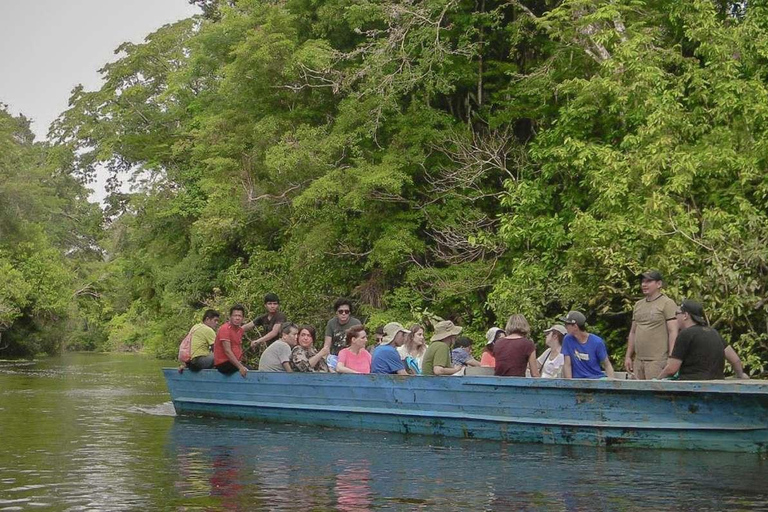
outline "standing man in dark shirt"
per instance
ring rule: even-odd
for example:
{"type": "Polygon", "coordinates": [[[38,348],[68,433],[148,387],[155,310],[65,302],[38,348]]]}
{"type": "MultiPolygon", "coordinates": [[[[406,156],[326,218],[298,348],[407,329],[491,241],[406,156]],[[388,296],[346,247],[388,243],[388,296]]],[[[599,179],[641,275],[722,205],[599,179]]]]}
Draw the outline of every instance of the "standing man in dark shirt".
{"type": "Polygon", "coordinates": [[[339,298],[334,305],[336,316],[329,320],[326,326],[324,341],[324,348],[328,349],[332,355],[338,355],[341,349],[345,347],[346,343],[346,331],[350,328],[357,325],[361,325],[360,321],[351,315],[351,300],[344,298],[339,298]]]}
{"type": "Polygon", "coordinates": [[[246,332],[254,328],[260,328],[260,333],[264,333],[261,337],[251,342],[252,348],[259,344],[263,344],[267,345],[279,338],[281,325],[288,320],[285,315],[279,311],[279,299],[277,295],[273,293],[267,293],[264,298],[264,302],[266,313],[243,326],[243,330],[246,332]]]}
{"type": "Polygon", "coordinates": [[[730,347],[716,330],[708,326],[702,305],[696,301],[685,299],[676,311],[676,318],[680,331],[675,344],[673,352],[669,359],[667,364],[659,376],[660,380],[678,374],[679,380],[718,380],[724,378],[724,363],[727,358],[738,378],[750,378],[744,373],[741,361],[735,351],[730,347]]]}

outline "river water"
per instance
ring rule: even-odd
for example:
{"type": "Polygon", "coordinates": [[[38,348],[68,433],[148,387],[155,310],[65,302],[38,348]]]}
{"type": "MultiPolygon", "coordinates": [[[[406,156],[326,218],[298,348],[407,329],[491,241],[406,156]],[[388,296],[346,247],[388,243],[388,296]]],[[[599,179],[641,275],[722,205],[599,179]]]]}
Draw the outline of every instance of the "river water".
{"type": "Polygon", "coordinates": [[[672,510],[768,510],[768,463],[754,455],[506,444],[479,440],[459,440],[348,430],[175,417],[160,370],[164,363],[137,355],[73,354],[30,362],[0,361],[0,510],[357,510],[551,510],[555,511],[672,510]]]}

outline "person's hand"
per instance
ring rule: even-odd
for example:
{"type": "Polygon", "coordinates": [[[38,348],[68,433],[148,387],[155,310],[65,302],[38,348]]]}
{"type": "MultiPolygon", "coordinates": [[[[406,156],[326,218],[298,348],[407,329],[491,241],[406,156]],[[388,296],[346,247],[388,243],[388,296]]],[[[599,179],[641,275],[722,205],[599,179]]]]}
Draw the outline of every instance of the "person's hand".
{"type": "Polygon", "coordinates": [[[240,375],[244,378],[246,378],[248,371],[248,369],[243,365],[242,364],[239,370],[240,375]]]}
{"type": "Polygon", "coordinates": [[[750,379],[750,376],[745,372],[738,378],[748,380],[750,379]]]}
{"type": "Polygon", "coordinates": [[[264,341],[255,340],[251,341],[250,345],[252,349],[256,347],[258,345],[259,345],[263,346],[267,344],[264,341]]]}
{"type": "Polygon", "coordinates": [[[629,372],[633,372],[633,362],[631,357],[627,356],[626,358],[625,356],[625,363],[624,361],[625,367],[625,369],[629,372]]]}
{"type": "Polygon", "coordinates": [[[330,353],[330,347],[325,346],[317,353],[319,354],[323,357],[327,357],[330,353]]]}

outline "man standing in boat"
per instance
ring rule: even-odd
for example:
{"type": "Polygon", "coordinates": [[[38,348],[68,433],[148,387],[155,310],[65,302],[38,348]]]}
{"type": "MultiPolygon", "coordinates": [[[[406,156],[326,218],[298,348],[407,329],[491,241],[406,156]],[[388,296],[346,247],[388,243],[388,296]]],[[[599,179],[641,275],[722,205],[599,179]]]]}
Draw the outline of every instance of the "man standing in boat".
{"type": "Polygon", "coordinates": [[[738,378],[750,378],[744,373],[742,364],[736,352],[730,347],[716,330],[708,326],[703,307],[699,302],[685,299],[676,311],[676,318],[680,331],[675,347],[665,367],[658,376],[659,380],[677,375],[679,380],[718,380],[724,378],[724,365],[726,358],[732,366],[738,378]]]}
{"type": "Polygon", "coordinates": [[[263,335],[250,343],[252,348],[259,344],[268,345],[279,337],[281,325],[288,320],[285,315],[279,311],[279,297],[274,293],[267,293],[264,298],[265,314],[244,325],[242,329],[246,332],[254,328],[259,328],[263,335]]]}
{"type": "Polygon", "coordinates": [[[351,300],[344,298],[339,298],[334,305],[336,316],[329,320],[326,326],[323,348],[330,350],[330,354],[337,356],[342,348],[344,348],[346,343],[346,330],[357,325],[361,325],[360,321],[351,315],[351,300]]]}
{"type": "Polygon", "coordinates": [[[246,377],[248,370],[245,365],[241,363],[242,353],[242,338],[244,331],[242,325],[246,308],[240,305],[235,305],[230,310],[229,320],[223,325],[218,330],[214,344],[214,365],[216,369],[225,374],[230,374],[238,371],[242,377],[246,377]]]}
{"type": "Polygon", "coordinates": [[[625,367],[628,372],[633,372],[636,378],[642,380],[656,378],[666,365],[668,356],[672,353],[678,332],[678,326],[675,317],[676,303],[662,292],[663,280],[661,273],[657,271],[648,271],[641,275],[641,287],[644,297],[635,304],[625,360],[625,367]]]}
{"type": "Polygon", "coordinates": [[[454,367],[452,363],[451,354],[451,348],[458,335],[462,332],[462,327],[454,325],[452,321],[448,320],[439,322],[435,326],[435,332],[431,339],[432,342],[427,349],[422,360],[422,375],[452,375],[463,370],[463,367],[454,367]]]}
{"type": "Polygon", "coordinates": [[[563,374],[564,378],[577,378],[598,379],[607,377],[614,378],[614,370],[610,361],[604,341],[598,336],[586,331],[586,318],[581,312],[571,311],[562,320],[568,333],[563,340],[562,353],[564,357],[563,374]],[[601,367],[601,362],[605,369],[605,373],[601,367]]]}

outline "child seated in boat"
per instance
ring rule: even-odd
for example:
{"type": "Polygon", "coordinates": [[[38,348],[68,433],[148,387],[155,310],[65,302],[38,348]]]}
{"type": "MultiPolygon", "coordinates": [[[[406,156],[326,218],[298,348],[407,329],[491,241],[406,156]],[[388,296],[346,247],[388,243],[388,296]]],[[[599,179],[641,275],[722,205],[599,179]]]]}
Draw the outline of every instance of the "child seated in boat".
{"type": "Polygon", "coordinates": [[[471,353],[472,341],[468,338],[463,336],[456,339],[453,350],[451,352],[451,358],[454,367],[463,367],[470,366],[477,367],[481,366],[480,362],[475,359],[474,358],[471,353]]]}

